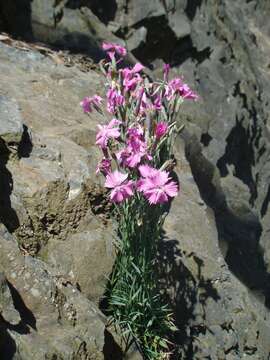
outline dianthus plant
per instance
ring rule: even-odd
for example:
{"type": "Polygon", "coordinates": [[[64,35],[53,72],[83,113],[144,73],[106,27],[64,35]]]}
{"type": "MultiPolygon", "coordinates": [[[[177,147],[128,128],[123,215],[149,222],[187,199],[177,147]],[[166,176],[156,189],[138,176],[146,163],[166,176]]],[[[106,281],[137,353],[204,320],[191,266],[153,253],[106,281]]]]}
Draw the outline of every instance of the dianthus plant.
{"type": "Polygon", "coordinates": [[[126,54],[126,49],[117,44],[104,43],[103,48],[109,58],[102,62],[101,68],[106,78],[106,102],[98,95],[84,98],[81,104],[85,113],[95,110],[101,111],[103,100],[111,117],[109,122],[98,126],[96,144],[100,149],[102,156],[95,173],[104,175],[109,199],[114,205],[116,219],[118,223],[119,240],[117,244],[117,257],[107,290],[109,313],[121,329],[126,339],[134,340],[145,359],[168,359],[172,344],[168,340],[170,332],[174,328],[172,318],[167,306],[163,303],[156,274],[158,248],[166,206],[179,193],[179,183],[173,179],[172,172],[174,165],[172,150],[174,139],[180,129],[177,128],[176,119],[181,103],[187,99],[196,100],[197,96],[181,78],[175,78],[169,81],[169,66],[164,64],[162,81],[151,81],[144,73],[144,67],[139,62],[132,67],[118,68],[126,54]]]}

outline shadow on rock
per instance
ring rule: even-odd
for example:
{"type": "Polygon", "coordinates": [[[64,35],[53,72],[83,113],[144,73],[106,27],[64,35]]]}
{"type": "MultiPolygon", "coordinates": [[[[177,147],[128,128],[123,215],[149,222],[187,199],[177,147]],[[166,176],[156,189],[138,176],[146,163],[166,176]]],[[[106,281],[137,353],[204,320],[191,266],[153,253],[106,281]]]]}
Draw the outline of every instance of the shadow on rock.
{"type": "Polygon", "coordinates": [[[26,334],[30,332],[29,326],[30,327],[35,330],[37,330],[36,327],[36,319],[32,312],[28,309],[23,300],[21,296],[14,286],[9,282],[8,281],[8,286],[11,294],[14,306],[20,315],[21,320],[19,324],[13,325],[9,325],[9,329],[17,332],[21,334],[26,334]]]}
{"type": "Polygon", "coordinates": [[[26,306],[23,300],[18,292],[15,288],[11,283],[7,282],[11,295],[14,307],[20,315],[20,321],[16,324],[12,324],[7,321],[0,313],[0,344],[1,360],[13,360],[16,353],[17,348],[16,343],[10,334],[10,331],[15,332],[21,335],[29,334],[31,331],[30,327],[36,331],[36,320],[33,314],[26,306]]]}
{"type": "Polygon", "coordinates": [[[8,328],[7,324],[3,318],[0,313],[0,345],[1,359],[4,360],[10,360],[14,359],[14,354],[15,356],[16,352],[17,347],[15,342],[8,332],[8,328]]]}
{"type": "MultiPolygon", "coordinates": [[[[94,63],[98,63],[100,61],[105,58],[105,54],[103,50],[98,46],[96,42],[86,35],[78,32],[71,32],[65,34],[58,40],[53,43],[53,47],[59,49],[64,50],[68,50],[70,54],[84,54],[88,56],[92,59],[94,63]]],[[[49,39],[47,43],[51,43],[49,39]]]]}
{"type": "Polygon", "coordinates": [[[0,31],[5,31],[12,34],[13,36],[23,38],[27,40],[32,40],[33,36],[32,32],[31,17],[31,4],[32,0],[0,0],[0,31]]]}
{"type": "Polygon", "coordinates": [[[0,175],[1,179],[0,190],[0,221],[5,225],[9,232],[14,232],[19,226],[19,220],[15,211],[12,207],[10,197],[13,190],[13,182],[12,175],[6,166],[10,155],[10,153],[4,142],[0,138],[0,175]]]}
{"type": "Polygon", "coordinates": [[[220,298],[217,291],[212,285],[210,280],[204,278],[202,274],[202,269],[204,265],[203,261],[197,257],[194,253],[186,254],[179,249],[179,241],[166,238],[166,234],[163,234],[158,246],[158,276],[160,280],[160,285],[165,301],[173,311],[175,322],[178,330],[175,336],[172,340],[187,354],[191,347],[194,356],[194,348],[192,345],[194,337],[198,331],[197,326],[192,324],[196,321],[195,307],[198,302],[203,309],[205,308],[207,299],[211,298],[218,302],[220,298]],[[184,263],[187,258],[192,258],[194,269],[194,274],[192,274],[188,267],[184,263]]]}
{"type": "Polygon", "coordinates": [[[33,146],[30,134],[29,133],[28,127],[25,125],[23,125],[23,132],[21,141],[18,147],[18,157],[21,158],[28,158],[30,155],[32,151],[33,146]]]}
{"type": "Polygon", "coordinates": [[[227,263],[229,268],[235,276],[251,290],[256,292],[261,292],[265,298],[265,305],[270,307],[270,276],[267,271],[262,252],[259,244],[262,228],[259,218],[251,210],[243,215],[240,211],[232,210],[228,203],[226,196],[222,189],[217,168],[209,161],[204,156],[201,151],[201,147],[195,137],[185,133],[186,151],[186,156],[190,164],[194,179],[199,189],[202,198],[205,202],[214,212],[217,230],[220,244],[225,243],[227,247],[224,257],[227,263]]]}
{"type": "Polygon", "coordinates": [[[112,335],[109,331],[105,329],[104,338],[104,346],[103,350],[104,356],[104,360],[113,360],[117,358],[118,360],[122,360],[123,358],[123,353],[120,347],[116,342],[112,335]]]}
{"type": "Polygon", "coordinates": [[[116,0],[110,0],[112,1],[104,0],[73,0],[69,0],[67,7],[75,8],[79,6],[86,6],[90,8],[94,14],[98,17],[100,21],[106,25],[111,21],[115,20],[115,16],[117,9],[117,4],[116,0]]]}

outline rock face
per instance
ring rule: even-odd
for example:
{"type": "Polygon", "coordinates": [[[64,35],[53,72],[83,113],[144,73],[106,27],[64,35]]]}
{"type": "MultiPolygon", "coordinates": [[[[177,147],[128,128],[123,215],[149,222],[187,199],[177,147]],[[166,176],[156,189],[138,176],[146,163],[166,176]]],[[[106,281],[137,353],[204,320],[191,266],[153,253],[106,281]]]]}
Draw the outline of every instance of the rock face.
{"type": "MultiPolygon", "coordinates": [[[[180,348],[178,357],[186,359],[269,359],[270,257],[269,233],[270,215],[270,138],[269,129],[270,83],[269,58],[270,52],[269,1],[195,0],[158,1],[116,0],[110,2],[98,0],[58,1],[33,0],[25,3],[24,10],[14,0],[0,4],[1,28],[20,35],[16,22],[9,19],[25,19],[21,34],[56,45],[83,50],[97,60],[102,56],[99,46],[102,40],[124,42],[131,53],[153,70],[152,76],[161,76],[161,61],[169,62],[173,67],[171,76],[182,75],[198,92],[201,98],[196,104],[184,104],[179,121],[186,123],[186,129],[178,145],[178,173],[183,195],[175,200],[165,224],[165,234],[160,251],[160,271],[180,330],[176,340],[180,348]]],[[[98,303],[103,292],[105,276],[109,275],[114,259],[112,240],[114,232],[106,214],[109,210],[98,180],[94,175],[97,155],[94,145],[94,126],[104,118],[98,114],[85,118],[78,104],[83,96],[104,92],[101,76],[96,72],[82,73],[77,67],[65,68],[52,53],[53,61],[35,51],[21,51],[0,44],[0,141],[1,161],[0,218],[4,225],[0,232],[4,243],[13,248],[17,259],[24,257],[16,247],[15,239],[34,270],[40,266],[50,274],[48,282],[55,285],[56,274],[74,285],[62,288],[67,291],[73,288],[86,307],[98,303]]],[[[11,300],[13,285],[26,304],[23,286],[12,279],[11,264],[0,276],[1,330],[11,348],[24,346],[23,341],[30,343],[33,330],[43,343],[46,338],[46,320],[23,337],[16,327],[22,316],[11,300]]],[[[66,338],[73,339],[74,331],[62,321],[61,325],[68,334],[58,341],[64,359],[70,359],[76,348],[71,339],[65,348],[66,338]]],[[[98,319],[97,352],[101,356],[104,339],[104,322],[98,319]]],[[[31,304],[29,308],[37,319],[43,318],[44,313],[31,304]]],[[[22,354],[21,359],[34,359],[36,355],[22,354]]],[[[89,338],[83,338],[90,350],[92,344],[89,338]]],[[[51,344],[49,354],[60,350],[51,344]]],[[[111,351],[105,346],[105,360],[111,351]]],[[[68,303],[70,294],[64,293],[68,303]]],[[[50,299],[43,306],[49,308],[50,299]]]]}
{"type": "Polygon", "coordinates": [[[45,263],[30,256],[24,256],[20,253],[15,241],[9,241],[1,238],[0,248],[1,266],[1,271],[4,271],[7,280],[1,274],[1,358],[6,359],[69,359],[77,358],[104,359],[103,351],[104,341],[105,320],[100,311],[73,286],[63,278],[53,275],[45,263]]]}
{"type": "Polygon", "coordinates": [[[113,230],[106,216],[106,204],[102,207],[103,192],[99,190],[98,180],[94,175],[95,151],[89,151],[95,125],[100,117],[88,118],[82,114],[79,104],[80,98],[102,83],[96,73],[86,74],[60,66],[36,52],[25,52],[0,44],[1,90],[0,104],[1,124],[1,183],[0,210],[1,214],[0,269],[4,274],[0,275],[1,347],[1,358],[6,359],[104,359],[103,349],[105,342],[105,318],[96,306],[104,292],[106,277],[110,274],[114,259],[112,244],[113,230]]]}
{"type": "Polygon", "coordinates": [[[10,99],[1,96],[0,101],[0,116],[1,120],[0,129],[0,134],[1,138],[7,146],[13,145],[14,146],[18,146],[22,139],[23,131],[23,125],[18,106],[15,102],[10,99]],[[10,121],[6,121],[8,116],[9,120],[10,121]]]}
{"type": "MultiPolygon", "coordinates": [[[[189,134],[184,134],[184,140],[179,141],[178,147],[178,165],[176,170],[181,186],[181,196],[175,198],[164,226],[164,238],[160,245],[160,266],[161,276],[164,280],[163,286],[168,289],[168,298],[174,311],[179,332],[176,341],[180,345],[179,358],[187,359],[240,359],[244,358],[257,359],[267,359],[270,351],[270,343],[268,335],[270,330],[270,318],[269,310],[265,307],[263,296],[248,289],[234,274],[227,265],[224,255],[226,249],[220,240],[218,230],[215,225],[216,221],[214,211],[210,209],[202,199],[192,175],[193,167],[193,156],[197,161],[201,154],[196,151],[194,138],[191,146],[187,146],[189,134]],[[187,158],[192,164],[190,168],[187,158]]],[[[220,194],[220,210],[225,206],[222,200],[222,194],[220,194]]],[[[202,162],[200,166],[206,166],[202,162]]]]}

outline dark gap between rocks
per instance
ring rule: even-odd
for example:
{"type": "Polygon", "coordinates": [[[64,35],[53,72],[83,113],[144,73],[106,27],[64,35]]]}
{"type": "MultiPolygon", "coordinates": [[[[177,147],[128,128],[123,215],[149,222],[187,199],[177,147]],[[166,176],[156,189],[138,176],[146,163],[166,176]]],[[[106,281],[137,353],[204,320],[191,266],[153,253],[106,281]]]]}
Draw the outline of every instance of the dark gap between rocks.
{"type": "Polygon", "coordinates": [[[188,0],[187,3],[185,11],[187,15],[190,20],[193,20],[196,14],[198,7],[199,9],[202,3],[202,0],[188,0]]]}
{"type": "Polygon", "coordinates": [[[137,29],[143,26],[147,29],[147,33],[146,42],[140,45],[139,47],[132,51],[133,55],[143,63],[150,67],[153,61],[158,58],[168,63],[170,62],[170,55],[176,45],[177,39],[168,24],[167,18],[164,16],[156,17],[145,19],[137,24],[135,28],[137,29]]]}
{"type": "Polygon", "coordinates": [[[106,25],[110,22],[114,20],[117,9],[117,4],[116,0],[109,0],[111,1],[105,0],[68,0],[65,5],[65,7],[74,10],[79,9],[83,7],[87,7],[88,8],[97,16],[100,21],[106,25]]]}
{"type": "Polygon", "coordinates": [[[69,0],[68,4],[71,3],[76,3],[80,2],[80,6],[85,6],[91,9],[92,12],[98,17],[100,21],[106,25],[111,21],[115,20],[115,16],[117,9],[117,4],[116,0],[109,0],[111,1],[105,0],[83,0],[79,1],[73,0],[69,0]]]}
{"type": "Polygon", "coordinates": [[[201,139],[200,140],[202,144],[206,147],[208,146],[213,138],[207,133],[203,133],[201,136],[201,139]]]}
{"type": "Polygon", "coordinates": [[[32,0],[0,0],[0,31],[7,32],[18,38],[22,38],[26,40],[32,40],[33,38],[31,19],[31,4],[32,0]]]}
{"type": "Polygon", "coordinates": [[[191,59],[195,61],[199,64],[200,64],[204,61],[210,57],[212,51],[210,47],[206,47],[206,48],[200,51],[198,51],[196,47],[194,47],[191,37],[189,35],[179,40],[178,39],[173,50],[172,51],[170,58],[170,62],[172,66],[179,66],[185,62],[186,60],[191,59]]]}

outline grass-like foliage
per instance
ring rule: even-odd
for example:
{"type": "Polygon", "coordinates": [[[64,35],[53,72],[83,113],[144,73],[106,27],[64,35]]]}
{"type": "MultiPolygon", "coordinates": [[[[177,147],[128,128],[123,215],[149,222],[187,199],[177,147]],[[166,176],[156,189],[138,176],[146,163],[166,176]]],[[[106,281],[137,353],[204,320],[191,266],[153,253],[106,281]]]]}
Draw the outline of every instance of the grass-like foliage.
{"type": "MultiPolygon", "coordinates": [[[[114,204],[114,216],[118,223],[117,257],[107,288],[108,313],[121,330],[127,342],[134,341],[145,359],[169,359],[173,346],[169,340],[171,332],[175,330],[172,315],[161,295],[157,275],[157,249],[168,204],[178,193],[179,185],[169,176],[174,166],[172,150],[174,138],[180,130],[176,126],[176,117],[182,102],[186,99],[196,99],[197,95],[179,77],[168,81],[169,65],[164,65],[164,77],[162,81],[152,82],[142,74],[144,67],[138,63],[132,68],[118,69],[118,65],[126,54],[125,48],[115,44],[103,44],[103,49],[108,53],[108,60],[100,65],[107,80],[108,90],[106,96],[107,110],[113,117],[108,124],[100,125],[96,138],[96,144],[104,155],[97,167],[97,174],[102,174],[105,178],[105,187],[109,189],[109,198],[114,204]]],[[[98,95],[83,99],[81,104],[85,112],[89,113],[94,109],[101,111],[102,98],[98,95]]]]}
{"type": "Polygon", "coordinates": [[[154,210],[146,202],[139,199],[134,199],[130,202],[118,207],[118,216],[120,220],[119,231],[120,238],[118,255],[112,276],[109,283],[109,311],[128,339],[131,335],[135,341],[143,355],[148,359],[160,359],[167,354],[169,349],[168,336],[174,328],[171,315],[167,306],[163,302],[158,287],[158,280],[155,275],[157,244],[160,235],[162,223],[161,208],[157,206],[154,210]]]}

